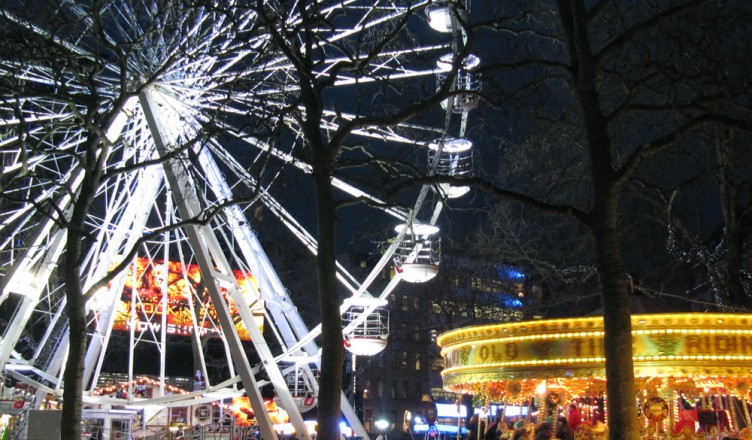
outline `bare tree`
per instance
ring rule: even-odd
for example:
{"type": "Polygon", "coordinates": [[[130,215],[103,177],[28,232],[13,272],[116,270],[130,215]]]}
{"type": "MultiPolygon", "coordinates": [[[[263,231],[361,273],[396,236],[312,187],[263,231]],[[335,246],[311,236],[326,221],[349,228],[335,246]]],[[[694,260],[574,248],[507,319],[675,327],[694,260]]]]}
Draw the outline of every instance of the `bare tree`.
{"type": "MultiPolygon", "coordinates": [[[[385,179],[415,172],[402,152],[370,150],[371,145],[349,140],[356,131],[382,148],[415,127],[397,125],[452,96],[453,79],[467,52],[454,51],[444,82],[437,87],[433,75],[435,57],[413,49],[414,41],[408,26],[420,18],[412,3],[370,2],[344,7],[343,2],[282,4],[258,1],[243,5],[227,2],[212,4],[166,0],[146,2],[53,2],[37,8],[9,2],[3,16],[8,36],[6,50],[14,55],[4,62],[3,94],[8,112],[14,115],[8,150],[16,155],[13,169],[3,174],[13,191],[3,192],[8,204],[34,208],[53,218],[66,243],[61,274],[65,286],[71,345],[65,369],[63,439],[80,438],[82,382],[87,335],[86,302],[118,275],[138,253],[140,245],[161,234],[169,240],[172,229],[186,228],[187,241],[196,242],[213,234],[211,220],[237,201],[215,191],[213,200],[198,194],[199,187],[209,185],[197,167],[221,137],[265,151],[251,165],[228,161],[228,169],[236,173],[235,186],[248,188],[247,200],[264,195],[257,185],[279,180],[293,164],[309,164],[315,189],[318,231],[316,247],[323,348],[319,396],[319,438],[338,439],[343,352],[339,297],[335,273],[337,207],[356,203],[385,204],[377,199],[336,198],[331,180],[335,174],[375,179],[377,188],[385,179]],[[122,253],[122,261],[100,278],[84,286],[84,267],[96,266],[85,249],[104,228],[97,217],[105,207],[117,179],[153,165],[161,167],[176,196],[160,195],[160,201],[177,205],[166,216],[165,224],[114,252],[122,253]],[[47,175],[28,158],[30,151],[45,159],[59,154],[67,165],[80,171],[81,183],[59,178],[61,173],[47,175]],[[413,89],[389,78],[391,74],[412,75],[401,63],[408,61],[425,63],[430,80],[413,89]],[[54,102],[52,117],[34,109],[36,102],[54,102]],[[347,95],[329,91],[339,83],[351,84],[355,93],[347,95]],[[121,115],[138,139],[122,135],[121,115]],[[355,114],[343,114],[339,102],[352,104],[355,114]],[[282,155],[282,167],[269,166],[269,158],[282,155]],[[30,169],[36,182],[46,179],[44,187],[27,183],[30,169]],[[50,12],[31,17],[23,13],[34,9],[50,12]],[[23,192],[27,188],[39,189],[40,198],[23,192]],[[273,149],[276,144],[289,146],[289,153],[273,149]],[[340,23],[357,32],[341,31],[340,23]],[[70,196],[70,205],[59,203],[70,196]]],[[[232,324],[222,321],[239,375],[258,415],[262,406],[245,352],[232,324]]],[[[217,244],[197,259],[204,279],[225,263],[217,244]]],[[[224,304],[216,279],[193,287],[209,290],[215,305],[224,304]]],[[[441,129],[424,133],[418,143],[423,147],[443,133],[441,129]]],[[[234,225],[242,230],[244,221],[236,216],[234,225]]],[[[265,438],[275,436],[268,426],[265,438]]]]}
{"type": "Polygon", "coordinates": [[[356,131],[396,125],[420,114],[450,96],[452,81],[466,52],[457,55],[445,85],[422,96],[411,94],[397,83],[379,73],[380,67],[376,62],[398,52],[410,58],[410,45],[414,43],[407,31],[408,23],[416,19],[416,11],[411,9],[411,1],[403,6],[394,8],[376,3],[366,8],[368,17],[375,20],[399,12],[399,18],[389,26],[368,29],[366,34],[324,45],[319,29],[336,29],[338,24],[357,18],[332,13],[325,3],[304,3],[259,7],[255,10],[276,46],[293,66],[297,90],[281,118],[296,118],[301,128],[300,138],[305,146],[305,161],[311,163],[316,197],[318,250],[316,259],[322,330],[322,351],[318,414],[318,439],[331,440],[339,438],[339,422],[344,353],[336,272],[336,244],[337,208],[343,204],[351,204],[354,200],[337,200],[331,178],[339,173],[357,170],[359,177],[376,175],[375,180],[412,173],[401,157],[390,157],[386,154],[350,144],[350,135],[356,131]],[[354,93],[345,99],[356,99],[358,113],[345,119],[333,129],[322,123],[329,116],[324,113],[331,87],[355,72],[368,78],[377,86],[355,84],[354,93]],[[336,56],[330,65],[320,63],[322,54],[336,56]],[[375,171],[362,172],[365,165],[375,167],[375,171]],[[348,152],[363,153],[352,156],[348,152]]]}
{"type": "MultiPolygon", "coordinates": [[[[103,270],[101,278],[85,281],[85,266],[90,264],[89,246],[97,241],[100,231],[97,219],[106,203],[108,185],[117,187],[120,177],[154,166],[175,167],[175,163],[188,161],[205,147],[214,125],[208,121],[201,131],[185,134],[160,151],[130,148],[137,141],[126,134],[123,121],[138,112],[136,102],[150,97],[156,82],[164,80],[176,71],[191,72],[191,63],[209,52],[213,58],[220,54],[219,42],[207,39],[198,29],[209,29],[220,21],[209,22],[203,9],[177,1],[142,3],[81,2],[77,4],[51,1],[30,2],[4,2],[0,18],[2,22],[2,110],[9,122],[3,135],[2,203],[7,207],[5,229],[14,233],[5,258],[12,261],[16,252],[35,259],[36,246],[44,250],[51,265],[59,257],[62,265],[56,275],[64,286],[64,298],[69,344],[63,376],[64,383],[61,439],[81,439],[82,396],[85,362],[91,319],[87,314],[87,301],[125,269],[144,243],[181,226],[206,224],[217,212],[218,206],[206,206],[204,210],[171,225],[143,233],[121,248],[122,260],[103,270]],[[65,244],[59,253],[34,243],[38,236],[65,244]]],[[[12,278],[14,267],[5,272],[5,285],[12,278]]],[[[222,98],[213,101],[222,105],[222,98]]],[[[234,202],[225,200],[224,206],[234,202]]]]}
{"type": "Polygon", "coordinates": [[[535,144],[548,146],[532,156],[541,167],[531,174],[534,179],[471,181],[491,194],[537,209],[540,213],[571,219],[583,226],[592,245],[592,263],[597,270],[605,327],[605,347],[610,439],[636,439],[639,435],[634,401],[628,273],[624,250],[622,209],[624,190],[642,171],[665,163],[667,153],[695,145],[709,126],[741,129],[748,124],[748,114],[737,110],[748,106],[749,94],[735,87],[733,93],[719,93],[717,84],[741,83],[743,43],[749,38],[749,26],[742,25],[751,11],[741,2],[726,2],[721,9],[714,2],[692,1],[653,3],[586,2],[565,0],[545,3],[507,2],[497,8],[498,20],[490,24],[488,34],[503,51],[484,70],[490,101],[498,105],[502,118],[510,124],[500,160],[505,160],[509,148],[528,139],[539,139],[535,144]],[[704,63],[722,52],[729,55],[723,63],[704,63]],[[727,44],[735,50],[720,50],[727,44]]]}
{"type": "Polygon", "coordinates": [[[694,284],[687,290],[701,298],[699,309],[740,310],[749,310],[752,285],[750,277],[750,219],[749,200],[750,196],[749,157],[742,152],[749,136],[736,131],[726,131],[721,135],[709,134],[702,143],[708,147],[701,150],[710,156],[697,173],[674,187],[655,192],[660,194],[658,205],[665,209],[666,228],[668,232],[667,246],[672,255],[695,273],[694,284]]]}

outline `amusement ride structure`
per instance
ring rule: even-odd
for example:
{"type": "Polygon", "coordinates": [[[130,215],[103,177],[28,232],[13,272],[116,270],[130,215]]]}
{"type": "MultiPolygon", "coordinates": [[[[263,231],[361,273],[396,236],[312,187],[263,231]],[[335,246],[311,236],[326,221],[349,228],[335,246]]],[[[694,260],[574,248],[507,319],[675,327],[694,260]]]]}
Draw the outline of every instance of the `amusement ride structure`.
{"type": "MultiPolygon", "coordinates": [[[[8,5],[1,15],[6,27],[49,45],[46,58],[1,59],[0,73],[9,85],[2,94],[0,248],[0,305],[6,312],[0,325],[0,366],[5,377],[34,391],[25,408],[39,408],[46,395],[61,396],[69,334],[60,262],[68,246],[66,225],[85,186],[86,174],[80,160],[94,131],[99,135],[104,178],[86,218],[81,278],[85,292],[127,258],[129,264],[87,301],[88,333],[84,377],[84,404],[160,409],[215,401],[245,391],[254,409],[263,408],[258,389],[269,383],[298,433],[306,432],[301,413],[315,404],[320,349],[316,342],[321,326],[307,327],[269,259],[245,216],[262,204],[315,254],[317,240],[273,192],[288,170],[310,174],[302,128],[290,107],[298,105],[297,70],[276,44],[256,11],[227,5],[187,8],[169,2],[121,0],[103,3],[71,0],[59,2],[59,10],[33,16],[25,5],[8,5]],[[159,356],[160,373],[149,396],[130,385],[120,397],[95,392],[114,334],[128,336],[127,378],[139,377],[140,348],[147,346],[159,356]],[[195,350],[194,362],[200,385],[180,393],[171,392],[166,376],[171,341],[181,335],[202,348],[210,337],[222,341],[228,379],[212,383],[204,350],[195,350]],[[88,126],[90,113],[111,114],[104,126],[88,126]],[[272,132],[286,133],[275,140],[272,132]],[[54,17],[66,17],[63,26],[54,17]]],[[[305,17],[295,13],[283,14],[285,28],[313,30],[317,43],[314,73],[324,79],[335,70],[334,93],[360,93],[369,83],[436,80],[437,90],[451,77],[451,95],[443,102],[441,123],[432,126],[406,123],[366,127],[351,132],[356,142],[376,150],[386,143],[425,152],[429,174],[468,176],[474,169],[472,143],[465,136],[468,114],[478,103],[479,78],[473,72],[479,61],[474,55],[455,62],[467,37],[461,24],[467,17],[467,2],[351,0],[320,3],[319,12],[329,25],[306,27],[305,17]],[[394,31],[405,23],[419,23],[437,44],[387,47],[356,70],[339,70],[337,64],[360,55],[353,48],[394,31]],[[422,69],[409,65],[412,60],[424,60],[422,69]]],[[[338,278],[351,295],[342,306],[344,340],[353,355],[371,355],[384,349],[388,334],[387,297],[400,281],[424,282],[435,276],[439,264],[437,223],[446,200],[464,195],[469,188],[446,184],[422,187],[410,210],[393,207],[336,173],[331,180],[345,197],[360,198],[398,222],[394,237],[369,275],[360,281],[338,264],[338,278]],[[378,274],[392,264],[396,274],[381,292],[369,291],[378,274]]],[[[351,102],[344,98],[322,114],[321,129],[328,133],[360,116],[344,109],[351,102]]],[[[347,399],[342,398],[342,413],[356,435],[368,436],[347,399]]],[[[262,432],[272,432],[272,423],[265,411],[254,411],[262,432]]]]}

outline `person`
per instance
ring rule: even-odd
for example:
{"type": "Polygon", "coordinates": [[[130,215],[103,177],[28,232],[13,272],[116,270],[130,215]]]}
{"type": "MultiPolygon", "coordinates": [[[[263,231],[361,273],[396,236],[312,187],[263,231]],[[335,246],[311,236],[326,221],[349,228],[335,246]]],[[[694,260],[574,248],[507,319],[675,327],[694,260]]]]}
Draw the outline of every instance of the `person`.
{"type": "Polygon", "coordinates": [[[499,425],[499,419],[497,418],[490,423],[483,436],[484,440],[496,440],[496,437],[497,429],[499,425]]]}
{"type": "Polygon", "coordinates": [[[567,419],[569,425],[572,431],[576,431],[578,426],[582,423],[582,414],[574,403],[569,404],[569,409],[567,419]]]}
{"type": "Polygon", "coordinates": [[[535,431],[535,440],[548,440],[554,438],[555,431],[553,425],[548,422],[544,422],[537,427],[535,431]]]}
{"type": "Polygon", "coordinates": [[[479,418],[477,414],[473,414],[466,425],[467,431],[468,429],[468,433],[467,440],[478,440],[479,426],[480,428],[479,418]]]}
{"type": "Polygon", "coordinates": [[[513,434],[513,430],[510,430],[506,422],[502,419],[497,423],[496,431],[495,440],[510,440],[513,434]]]}
{"type": "Polygon", "coordinates": [[[574,440],[575,437],[574,432],[570,426],[567,418],[563,416],[559,416],[557,420],[556,438],[563,440],[574,440]]]}
{"type": "Polygon", "coordinates": [[[175,439],[177,440],[181,440],[185,439],[185,431],[183,426],[182,424],[178,426],[178,429],[176,433],[175,439]]]}

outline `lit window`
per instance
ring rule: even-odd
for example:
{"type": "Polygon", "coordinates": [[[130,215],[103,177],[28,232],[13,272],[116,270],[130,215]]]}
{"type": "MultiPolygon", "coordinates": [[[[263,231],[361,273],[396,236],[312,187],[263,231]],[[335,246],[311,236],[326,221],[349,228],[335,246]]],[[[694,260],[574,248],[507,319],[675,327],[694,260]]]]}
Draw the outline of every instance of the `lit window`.
{"type": "Polygon", "coordinates": [[[421,370],[421,361],[420,354],[421,353],[417,352],[415,354],[415,370],[417,371],[421,370]]]}
{"type": "Polygon", "coordinates": [[[372,430],[371,425],[373,422],[373,411],[371,410],[366,410],[365,413],[365,425],[366,430],[372,430]]]}

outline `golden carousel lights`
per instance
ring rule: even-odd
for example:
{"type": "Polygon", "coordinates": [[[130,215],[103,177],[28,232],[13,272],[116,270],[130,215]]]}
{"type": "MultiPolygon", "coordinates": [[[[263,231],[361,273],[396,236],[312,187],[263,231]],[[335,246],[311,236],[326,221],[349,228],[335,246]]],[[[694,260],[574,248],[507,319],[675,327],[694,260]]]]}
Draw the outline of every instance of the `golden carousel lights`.
{"type": "MultiPolygon", "coordinates": [[[[685,435],[687,439],[698,438],[697,426],[711,426],[699,420],[709,412],[724,420],[722,429],[732,432],[744,426],[752,426],[749,407],[752,385],[752,315],[713,313],[632,315],[633,355],[637,394],[634,402],[639,409],[643,433],[648,436],[685,435]]],[[[602,317],[578,318],[493,324],[456,329],[438,336],[437,341],[447,366],[441,373],[446,390],[483,396],[477,400],[524,404],[534,404],[544,413],[560,408],[565,401],[575,402],[586,419],[606,423],[608,402],[605,391],[605,361],[602,317]]]]}

